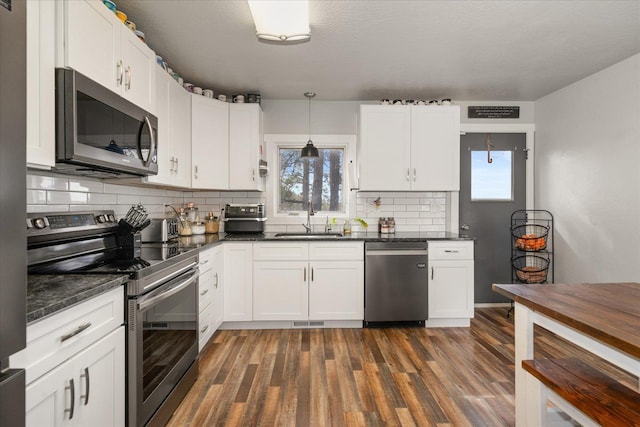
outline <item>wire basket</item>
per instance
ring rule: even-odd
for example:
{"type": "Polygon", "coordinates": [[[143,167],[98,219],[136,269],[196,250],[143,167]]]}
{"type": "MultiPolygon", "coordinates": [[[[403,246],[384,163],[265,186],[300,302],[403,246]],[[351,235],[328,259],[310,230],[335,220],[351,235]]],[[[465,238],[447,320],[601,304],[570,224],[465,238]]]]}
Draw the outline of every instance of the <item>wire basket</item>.
{"type": "Polygon", "coordinates": [[[546,249],[547,245],[547,238],[549,231],[549,227],[538,224],[523,224],[512,227],[512,235],[514,238],[514,244],[515,248],[525,251],[540,251],[546,249]]]}
{"type": "Polygon", "coordinates": [[[546,283],[550,259],[535,255],[524,255],[513,258],[512,265],[516,273],[517,278],[524,283],[546,283]]]}

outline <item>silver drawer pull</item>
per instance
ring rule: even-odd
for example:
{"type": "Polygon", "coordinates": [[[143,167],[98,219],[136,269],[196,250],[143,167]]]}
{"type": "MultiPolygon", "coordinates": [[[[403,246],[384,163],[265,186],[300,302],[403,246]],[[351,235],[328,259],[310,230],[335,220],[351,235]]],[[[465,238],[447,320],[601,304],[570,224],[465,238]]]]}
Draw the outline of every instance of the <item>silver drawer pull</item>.
{"type": "Polygon", "coordinates": [[[203,265],[208,263],[209,261],[209,259],[205,259],[205,260],[200,261],[200,265],[203,265]]]}
{"type": "Polygon", "coordinates": [[[445,250],[445,253],[459,253],[459,251],[457,250],[445,250]]]}
{"type": "Polygon", "coordinates": [[[208,325],[205,326],[205,327],[200,330],[201,334],[204,334],[208,329],[208,325]]]}
{"type": "Polygon", "coordinates": [[[200,296],[203,296],[207,294],[209,290],[207,289],[204,290],[204,291],[200,293],[200,296]]]}
{"type": "Polygon", "coordinates": [[[92,325],[90,321],[86,323],[79,326],[74,330],[68,333],[61,336],[61,342],[63,342],[79,334],[90,327],[92,325]]]}

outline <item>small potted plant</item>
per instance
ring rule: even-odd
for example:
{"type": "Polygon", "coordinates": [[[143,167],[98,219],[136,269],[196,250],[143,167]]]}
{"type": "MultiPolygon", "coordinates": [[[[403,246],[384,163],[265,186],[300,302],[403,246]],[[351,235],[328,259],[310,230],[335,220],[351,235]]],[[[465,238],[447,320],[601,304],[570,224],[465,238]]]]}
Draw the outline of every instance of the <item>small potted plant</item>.
{"type": "MultiPolygon", "coordinates": [[[[353,221],[359,224],[362,228],[366,230],[368,228],[368,224],[364,219],[357,217],[354,218],[345,220],[343,226],[343,233],[346,235],[350,235],[352,231],[352,228],[351,221],[353,221]]],[[[332,218],[331,224],[333,225],[336,224],[336,218],[332,218]]]]}

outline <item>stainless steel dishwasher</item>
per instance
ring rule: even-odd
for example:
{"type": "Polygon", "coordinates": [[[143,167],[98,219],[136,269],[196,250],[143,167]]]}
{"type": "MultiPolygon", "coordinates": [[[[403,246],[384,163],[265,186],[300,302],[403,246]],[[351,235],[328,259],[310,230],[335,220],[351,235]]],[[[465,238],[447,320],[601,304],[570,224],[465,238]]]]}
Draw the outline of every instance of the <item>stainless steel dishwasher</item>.
{"type": "Polygon", "coordinates": [[[413,242],[391,241],[389,242],[365,242],[365,307],[364,326],[368,327],[383,326],[391,326],[395,324],[411,324],[424,326],[424,322],[428,317],[428,257],[427,242],[413,242]]]}

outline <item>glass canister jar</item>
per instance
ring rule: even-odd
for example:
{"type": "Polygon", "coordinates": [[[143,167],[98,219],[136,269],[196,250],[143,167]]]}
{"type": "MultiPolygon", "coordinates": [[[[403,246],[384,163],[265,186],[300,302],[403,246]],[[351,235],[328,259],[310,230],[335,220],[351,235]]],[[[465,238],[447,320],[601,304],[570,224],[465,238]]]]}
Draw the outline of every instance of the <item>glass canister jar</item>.
{"type": "Polygon", "coordinates": [[[213,215],[213,212],[209,212],[205,221],[205,232],[208,234],[215,234],[219,232],[219,223],[218,218],[213,215]]]}
{"type": "Polygon", "coordinates": [[[196,222],[198,218],[198,208],[196,207],[194,202],[190,202],[186,204],[186,210],[185,210],[187,217],[188,220],[192,222],[196,222]]]}
{"type": "Polygon", "coordinates": [[[191,225],[191,221],[189,221],[186,213],[184,208],[179,208],[179,221],[178,232],[180,236],[191,236],[193,233],[191,225]]]}

